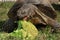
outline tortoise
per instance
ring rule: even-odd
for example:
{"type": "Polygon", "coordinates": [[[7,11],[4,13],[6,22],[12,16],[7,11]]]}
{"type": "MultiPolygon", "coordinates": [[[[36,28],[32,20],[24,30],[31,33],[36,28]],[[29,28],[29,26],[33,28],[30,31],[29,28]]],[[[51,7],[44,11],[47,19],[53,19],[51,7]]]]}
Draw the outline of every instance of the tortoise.
{"type": "MultiPolygon", "coordinates": [[[[49,25],[53,27],[58,28],[60,27],[60,24],[55,20],[53,19],[57,16],[55,14],[54,17],[50,17],[43,12],[45,10],[42,11],[35,6],[31,4],[25,4],[18,10],[17,15],[19,19],[19,20],[23,20],[23,19],[31,21],[34,25],[39,25],[37,24],[42,25],[42,24],[45,25],[49,25]],[[26,17],[26,18],[25,19],[25,17],[26,17]]],[[[48,12],[47,11],[47,13],[48,13],[48,12]]],[[[51,15],[50,14],[50,16],[51,16],[51,15]]]]}
{"type": "MultiPolygon", "coordinates": [[[[28,10],[31,10],[31,12],[33,12],[32,15],[29,15],[30,13],[29,14],[27,12],[28,16],[31,16],[32,18],[29,17],[28,19],[29,19],[34,25],[39,25],[40,26],[40,25],[46,26],[48,21],[47,22],[45,20],[43,20],[44,18],[42,18],[40,16],[39,17],[37,15],[35,15],[36,13],[33,11],[34,9],[31,9],[33,7],[33,8],[37,7],[41,12],[43,12],[43,14],[45,14],[45,16],[48,16],[46,17],[47,19],[52,19],[55,22],[57,15],[54,9],[50,3],[48,2],[48,4],[43,4],[43,3],[41,4],[39,1],[41,0],[39,0],[37,1],[37,0],[31,0],[30,2],[29,0],[19,0],[13,5],[13,7],[10,9],[7,15],[8,15],[9,18],[8,21],[3,24],[3,28],[2,29],[4,31],[8,33],[10,33],[13,32],[13,30],[17,29],[17,27],[18,26],[16,21],[23,19],[23,17],[26,17],[23,15],[20,14],[20,11],[23,10],[24,8],[27,8],[25,10],[29,9],[28,10]],[[29,8],[29,4],[31,4],[29,8]],[[39,20],[41,19],[42,21],[39,20]],[[33,16],[34,14],[35,16],[33,16]],[[35,5],[33,6],[33,5],[35,5]],[[19,16],[19,15],[21,15],[19,16]],[[26,5],[25,5],[26,4],[26,5]],[[32,6],[32,7],[31,7],[32,6]],[[23,9],[22,8],[23,8],[23,9]],[[20,10],[21,9],[21,10],[20,10]],[[19,14],[19,15],[18,15],[19,14]],[[23,17],[22,16],[23,16],[23,17]],[[41,23],[40,23],[41,22],[41,23]]],[[[22,14],[24,14],[23,11],[22,14]]],[[[51,24],[50,22],[48,24],[51,24]]],[[[28,11],[27,11],[28,12],[28,11]]],[[[39,12],[40,13],[40,12],[39,12]]],[[[57,23],[56,24],[57,24],[57,23]]]]}

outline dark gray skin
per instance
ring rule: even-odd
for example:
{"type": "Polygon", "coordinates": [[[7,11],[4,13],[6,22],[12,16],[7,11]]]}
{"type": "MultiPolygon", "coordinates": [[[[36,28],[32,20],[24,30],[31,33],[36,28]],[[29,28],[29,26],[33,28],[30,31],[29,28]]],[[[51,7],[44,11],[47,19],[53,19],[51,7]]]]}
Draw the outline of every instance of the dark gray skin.
{"type": "Polygon", "coordinates": [[[8,33],[13,32],[16,28],[17,30],[17,25],[18,27],[17,23],[13,23],[15,22],[11,19],[9,19],[3,24],[2,28],[3,32],[7,32],[8,33]]]}
{"type": "MultiPolygon", "coordinates": [[[[15,29],[15,27],[17,27],[17,26],[11,26],[9,24],[13,23],[13,25],[18,24],[15,22],[18,21],[20,19],[20,20],[23,19],[25,17],[25,15],[20,15],[20,18],[18,14],[18,9],[20,11],[19,9],[25,4],[29,3],[30,4],[30,3],[36,6],[36,7],[38,7],[40,11],[44,12],[44,14],[45,14],[53,19],[55,19],[57,16],[55,10],[54,10],[48,5],[48,6],[44,6],[44,4],[39,4],[39,3],[32,3],[28,1],[24,1],[24,0],[18,0],[9,11],[7,15],[8,15],[9,18],[9,20],[6,22],[6,24],[3,25],[3,31],[4,31],[9,33],[12,32],[15,29]],[[12,21],[10,19],[12,19],[12,21]],[[10,29],[11,27],[12,29],[10,29]],[[8,29],[5,28],[8,28],[8,29]],[[7,31],[4,30],[7,30],[7,31]],[[45,8],[47,8],[45,9],[45,8]],[[24,16],[22,17],[22,16],[24,16]],[[12,21],[14,21],[12,22],[12,21]],[[9,22],[11,22],[9,23],[9,22]],[[6,25],[4,26],[4,25],[6,25]],[[7,25],[8,25],[8,26],[7,25]],[[9,29],[9,30],[8,29],[9,29]],[[11,31],[10,31],[11,30],[11,31]]],[[[35,19],[38,19],[38,22],[37,21],[35,25],[38,24],[41,22],[41,23],[43,23],[43,26],[44,24],[46,25],[43,21],[42,22],[39,20],[38,16],[32,17],[32,19],[36,20],[35,19]],[[36,17],[37,17],[37,18],[36,17]]],[[[33,15],[29,15],[30,13],[28,14],[28,13],[26,13],[27,15],[29,17],[29,16],[33,16],[33,15]]],[[[31,19],[32,23],[34,23],[31,19]]],[[[26,8],[25,10],[27,10],[26,8]]],[[[30,19],[30,18],[27,18],[30,19]]],[[[27,6],[26,6],[27,7],[27,6]]],[[[29,8],[29,7],[28,7],[29,8]]],[[[23,10],[23,9],[22,9],[23,10]]],[[[32,11],[31,11],[32,12],[32,11]]]]}

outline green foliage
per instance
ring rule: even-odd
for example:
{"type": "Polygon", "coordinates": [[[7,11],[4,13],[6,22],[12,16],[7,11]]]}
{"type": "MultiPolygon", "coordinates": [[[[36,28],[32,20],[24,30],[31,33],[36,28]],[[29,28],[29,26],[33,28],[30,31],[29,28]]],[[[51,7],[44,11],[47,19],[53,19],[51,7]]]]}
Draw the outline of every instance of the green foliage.
{"type": "Polygon", "coordinates": [[[11,8],[14,3],[15,2],[1,2],[0,5],[0,7],[5,8],[11,8]]]}
{"type": "Polygon", "coordinates": [[[34,38],[38,35],[38,31],[34,25],[30,22],[24,21],[25,20],[22,21],[18,21],[18,26],[17,30],[11,33],[12,36],[16,37],[20,37],[21,39],[22,40],[31,40],[36,39],[34,38]]]}

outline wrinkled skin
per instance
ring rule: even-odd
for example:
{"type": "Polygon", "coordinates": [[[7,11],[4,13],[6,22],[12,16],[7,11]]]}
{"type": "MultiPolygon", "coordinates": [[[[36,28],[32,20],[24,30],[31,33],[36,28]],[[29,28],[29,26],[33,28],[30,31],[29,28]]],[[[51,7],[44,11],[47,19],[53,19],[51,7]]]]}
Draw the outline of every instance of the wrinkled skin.
{"type": "MultiPolygon", "coordinates": [[[[19,15],[18,15],[18,10],[21,11],[19,10],[25,3],[28,4],[29,3],[29,1],[26,2],[26,1],[23,0],[19,0],[13,5],[13,7],[10,9],[7,15],[8,15],[9,19],[12,19],[13,20],[13,22],[9,20],[9,21],[6,22],[6,24],[3,25],[3,31],[5,31],[5,32],[9,32],[9,33],[12,32],[15,29],[15,27],[18,27],[14,25],[14,23],[17,24],[16,21],[18,21],[19,19],[22,19],[22,16],[24,17],[24,15],[21,16],[19,17],[19,15]],[[8,24],[13,23],[13,25],[11,26],[8,24]],[[7,27],[8,29],[5,28],[7,27]],[[6,26],[7,24],[8,26],[6,26]],[[10,29],[12,27],[12,29],[10,29]],[[7,31],[5,31],[6,29],[7,31]],[[11,22],[9,23],[9,22],[11,22]],[[12,30],[10,31],[10,30],[12,30]],[[4,25],[5,25],[5,26],[4,25]],[[14,25],[14,26],[13,25],[14,25]],[[9,29],[9,30],[8,29],[9,29]]],[[[34,3],[30,3],[36,6],[41,11],[44,12],[44,14],[55,20],[56,17],[57,17],[56,13],[53,7],[51,6],[51,4],[48,2],[48,4],[40,4],[38,3],[37,5],[36,3],[34,4],[34,3]]],[[[40,19],[38,18],[38,16],[32,17],[32,20],[31,20],[32,23],[35,23],[35,25],[40,24],[40,22],[42,23],[43,26],[46,25],[45,22],[42,21],[40,21],[40,19]],[[37,22],[33,22],[33,20],[37,22]],[[38,19],[38,21],[36,19],[38,19]]],[[[29,17],[29,14],[27,13],[29,17]]],[[[27,18],[30,19],[30,18],[27,18]]],[[[30,8],[28,7],[28,8],[30,8]]],[[[33,10],[32,10],[33,11],[33,10]]],[[[34,13],[34,12],[33,12],[34,13]]],[[[31,15],[30,15],[31,16],[31,15]]]]}

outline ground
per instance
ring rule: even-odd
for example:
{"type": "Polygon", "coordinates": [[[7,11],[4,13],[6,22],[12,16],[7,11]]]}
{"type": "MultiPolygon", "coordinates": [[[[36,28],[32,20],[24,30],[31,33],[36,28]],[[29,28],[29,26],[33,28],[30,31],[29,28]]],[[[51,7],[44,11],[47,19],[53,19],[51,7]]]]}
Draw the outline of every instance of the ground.
{"type": "MultiPolygon", "coordinates": [[[[60,33],[51,33],[50,29],[51,31],[51,27],[49,26],[48,26],[43,30],[39,30],[39,34],[37,38],[35,39],[38,40],[60,40],[60,35],[59,37],[60,33]]],[[[6,40],[4,39],[3,39],[1,35],[3,35],[1,33],[2,29],[1,31],[2,25],[4,22],[4,21],[8,19],[7,14],[9,10],[12,6],[14,3],[12,2],[8,2],[1,4],[1,1],[0,3],[0,32],[1,36],[0,34],[0,40],[6,40]]],[[[58,14],[57,21],[60,22],[60,12],[58,10],[57,12],[57,16],[58,14]]],[[[12,37],[8,38],[12,40],[12,37]]],[[[2,36],[5,37],[5,36],[6,35],[2,36]]],[[[4,32],[3,34],[5,34],[4,32]]],[[[18,40],[18,38],[16,39],[18,40]]]]}

